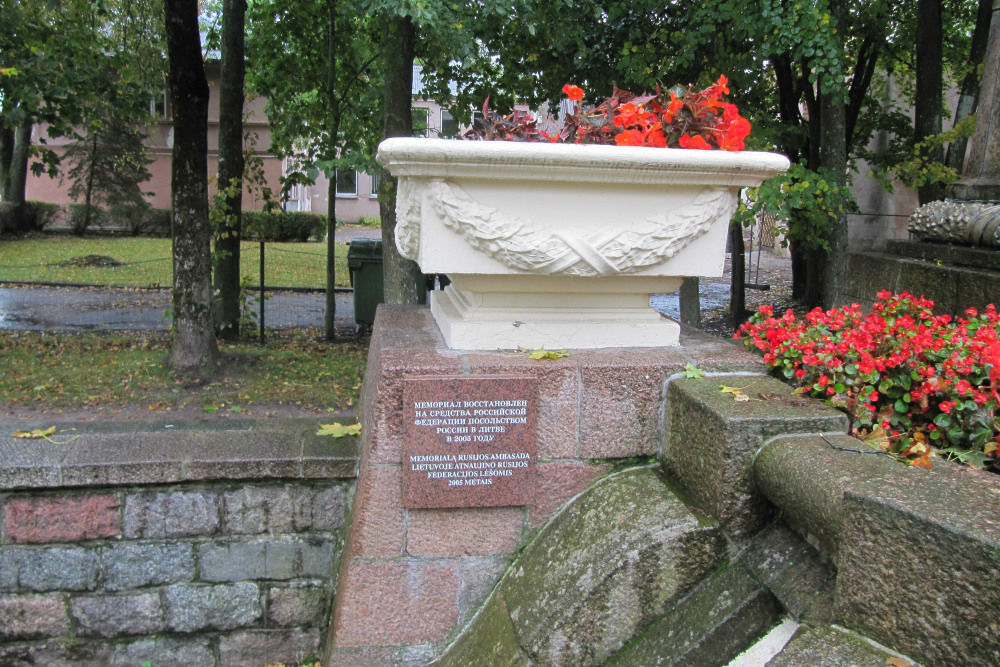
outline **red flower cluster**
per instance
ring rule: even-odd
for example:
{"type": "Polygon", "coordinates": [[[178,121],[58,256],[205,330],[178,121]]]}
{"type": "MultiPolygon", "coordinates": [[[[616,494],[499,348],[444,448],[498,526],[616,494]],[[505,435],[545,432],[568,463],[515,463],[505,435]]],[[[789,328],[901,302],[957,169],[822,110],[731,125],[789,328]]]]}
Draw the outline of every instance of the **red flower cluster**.
{"type": "Polygon", "coordinates": [[[777,319],[769,306],[762,307],[736,334],[746,346],[764,353],[764,361],[811,395],[826,397],[851,414],[853,432],[862,436],[883,436],[882,445],[920,465],[928,465],[932,447],[966,458],[998,457],[1000,443],[1000,316],[992,304],[982,313],[970,308],[961,319],[932,313],[933,302],[904,293],[895,295],[882,291],[870,314],[863,315],[858,305],[824,311],[816,309],[799,321],[791,310],[777,319]]]}
{"type": "Polygon", "coordinates": [[[561,131],[553,135],[538,129],[536,118],[519,111],[503,116],[490,112],[487,101],[483,108],[483,120],[464,135],[472,139],[556,142],[701,149],[743,150],[745,140],[751,130],[750,122],[741,116],[736,106],[721,99],[730,92],[727,79],[723,74],[716,83],[702,90],[695,91],[691,86],[680,96],[674,91],[663,92],[658,86],[655,94],[637,95],[615,88],[611,97],[595,107],[583,107],[584,89],[570,84],[563,85],[562,91],[574,105],[561,131]]]}
{"type": "MultiPolygon", "coordinates": [[[[737,151],[744,149],[744,141],[751,131],[751,123],[741,116],[736,106],[722,100],[722,96],[729,93],[728,80],[723,74],[716,83],[703,90],[696,91],[691,87],[680,97],[673,91],[664,92],[658,87],[655,95],[637,95],[615,88],[612,97],[592,109],[570,114],[562,133],[549,140],[581,143],[612,143],[629,146],[674,147],[697,149],[719,149],[737,151]]],[[[572,102],[582,100],[583,89],[568,84],[562,88],[572,102]]]]}

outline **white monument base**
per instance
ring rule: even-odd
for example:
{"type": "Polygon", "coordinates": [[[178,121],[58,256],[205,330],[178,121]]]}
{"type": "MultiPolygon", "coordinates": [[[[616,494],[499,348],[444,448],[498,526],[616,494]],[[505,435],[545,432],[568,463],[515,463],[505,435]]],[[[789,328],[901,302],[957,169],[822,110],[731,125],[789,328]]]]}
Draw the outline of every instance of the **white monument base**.
{"type": "Polygon", "coordinates": [[[452,283],[442,291],[432,292],[431,311],[448,347],[461,350],[536,349],[631,347],[658,347],[678,345],[680,328],[677,322],[659,314],[649,306],[649,294],[668,293],[679,289],[682,279],[671,277],[617,277],[601,281],[564,277],[450,275],[452,283]]]}

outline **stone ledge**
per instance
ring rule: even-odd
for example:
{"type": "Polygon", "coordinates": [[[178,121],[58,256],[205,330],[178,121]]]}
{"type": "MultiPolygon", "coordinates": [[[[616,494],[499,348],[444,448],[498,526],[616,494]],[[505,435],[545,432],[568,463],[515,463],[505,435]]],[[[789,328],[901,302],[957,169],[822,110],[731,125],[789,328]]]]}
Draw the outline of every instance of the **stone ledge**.
{"type": "Polygon", "coordinates": [[[770,506],[755,487],[751,461],[761,445],[771,437],[791,433],[846,433],[848,424],[845,414],[820,402],[794,395],[790,386],[770,376],[734,375],[712,375],[696,379],[679,378],[670,382],[667,391],[667,408],[668,427],[661,461],[665,469],[678,486],[684,497],[700,510],[717,521],[731,538],[746,539],[761,529],[770,518],[770,506]],[[723,385],[737,387],[749,400],[737,402],[732,394],[721,391],[723,385]]]}
{"type": "MultiPolygon", "coordinates": [[[[935,312],[962,315],[968,307],[984,308],[988,303],[995,303],[1000,292],[1000,272],[983,267],[955,266],[942,261],[902,257],[888,253],[862,252],[850,252],[848,256],[848,268],[846,273],[845,301],[855,301],[867,307],[875,301],[877,293],[882,290],[897,292],[907,291],[918,296],[922,295],[934,301],[935,312]]],[[[993,251],[994,255],[1000,256],[999,252],[993,251]]]]}
{"type": "Polygon", "coordinates": [[[229,422],[222,424],[187,423],[95,424],[62,424],[53,440],[13,438],[10,434],[17,428],[32,428],[30,425],[10,424],[0,436],[0,490],[35,489],[172,483],[211,480],[316,479],[349,478],[355,477],[358,458],[358,437],[336,439],[314,435],[322,418],[229,422]],[[62,444],[57,444],[73,436],[80,436],[62,444]]]}
{"type": "Polygon", "coordinates": [[[955,245],[943,243],[933,243],[905,240],[888,240],[886,246],[886,254],[895,255],[935,262],[939,261],[946,264],[971,267],[978,270],[987,270],[1000,271],[1000,253],[996,249],[955,245]]]}
{"type": "Polygon", "coordinates": [[[846,436],[779,438],[765,445],[755,461],[754,472],[760,490],[783,511],[784,519],[837,565],[834,620],[928,664],[982,666],[1000,664],[1000,625],[993,619],[1000,604],[1000,520],[1000,477],[938,461],[931,470],[905,466],[884,456],[864,455],[847,450],[864,449],[857,441],[846,436]]]}

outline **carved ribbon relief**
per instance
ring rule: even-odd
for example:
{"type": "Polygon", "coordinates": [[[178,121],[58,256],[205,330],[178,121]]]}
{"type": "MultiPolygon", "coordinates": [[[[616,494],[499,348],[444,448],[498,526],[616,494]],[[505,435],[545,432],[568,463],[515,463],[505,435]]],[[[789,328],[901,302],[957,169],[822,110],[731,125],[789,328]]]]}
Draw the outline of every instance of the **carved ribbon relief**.
{"type": "MultiPolygon", "coordinates": [[[[633,273],[667,260],[708,230],[715,221],[730,218],[737,204],[735,189],[706,189],[684,207],[648,218],[624,231],[612,229],[595,233],[579,234],[567,229],[554,232],[542,230],[530,221],[479,203],[458,187],[438,179],[429,181],[427,201],[447,227],[458,233],[474,248],[519,271],[549,275],[596,276],[633,273]]],[[[415,260],[419,251],[420,201],[416,185],[405,178],[400,185],[396,238],[401,254],[415,260]]]]}

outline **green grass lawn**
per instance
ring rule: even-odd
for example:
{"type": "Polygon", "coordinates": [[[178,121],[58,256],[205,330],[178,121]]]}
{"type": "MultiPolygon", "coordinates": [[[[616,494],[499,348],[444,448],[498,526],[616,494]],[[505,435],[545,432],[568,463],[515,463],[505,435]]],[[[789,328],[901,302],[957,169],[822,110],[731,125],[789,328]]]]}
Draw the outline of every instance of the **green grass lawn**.
{"type": "MultiPolygon", "coordinates": [[[[143,287],[159,286],[168,287],[172,284],[171,243],[170,239],[129,237],[78,237],[50,235],[0,240],[0,281],[52,282],[143,287]]],[[[265,244],[265,285],[277,287],[326,288],[326,242],[288,243],[274,243],[265,244]]],[[[255,285],[259,283],[260,260],[259,243],[245,241],[241,247],[241,275],[255,285]]],[[[350,286],[347,262],[348,244],[336,243],[336,285],[350,286]]]]}
{"type": "Polygon", "coordinates": [[[328,343],[315,331],[290,331],[273,334],[264,346],[253,342],[220,342],[220,360],[209,376],[193,382],[176,379],[166,366],[170,338],[162,332],[56,334],[40,332],[0,331],[0,354],[5,369],[0,375],[0,395],[9,407],[55,412],[64,409],[98,408],[113,411],[130,407],[152,412],[193,408],[197,411],[256,415],[261,406],[287,406],[318,411],[347,409],[356,403],[366,358],[366,342],[355,340],[328,343]]]}

